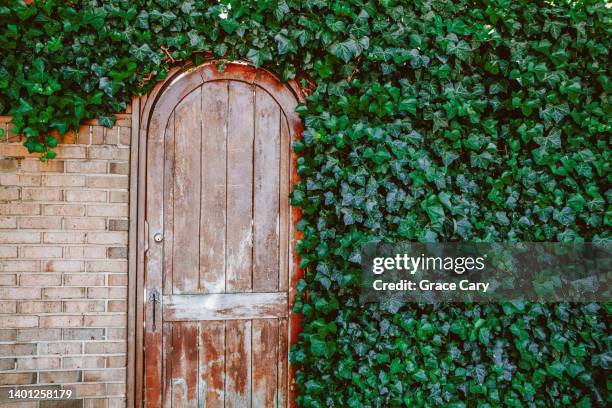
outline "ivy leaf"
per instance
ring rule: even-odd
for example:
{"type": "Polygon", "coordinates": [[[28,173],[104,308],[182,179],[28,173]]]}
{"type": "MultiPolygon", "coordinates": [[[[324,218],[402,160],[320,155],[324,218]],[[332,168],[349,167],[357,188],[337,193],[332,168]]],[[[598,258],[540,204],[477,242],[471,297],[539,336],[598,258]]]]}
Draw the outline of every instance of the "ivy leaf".
{"type": "Polygon", "coordinates": [[[340,43],[333,44],[330,48],[331,53],[345,62],[349,62],[353,58],[361,53],[361,45],[352,38],[348,40],[340,43]]]}

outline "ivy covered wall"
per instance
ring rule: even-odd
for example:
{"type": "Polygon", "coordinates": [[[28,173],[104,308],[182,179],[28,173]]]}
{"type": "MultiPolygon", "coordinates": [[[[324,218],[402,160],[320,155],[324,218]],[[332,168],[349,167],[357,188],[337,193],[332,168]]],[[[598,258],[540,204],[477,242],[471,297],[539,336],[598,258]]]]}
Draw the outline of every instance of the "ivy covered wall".
{"type": "Polygon", "coordinates": [[[306,129],[294,149],[300,153],[299,170],[302,180],[292,195],[293,204],[302,208],[305,215],[299,226],[306,235],[299,248],[307,275],[299,289],[310,294],[295,310],[304,314],[304,331],[291,359],[299,367],[300,405],[309,407],[416,406],[604,406],[611,402],[609,304],[408,305],[386,308],[357,302],[355,255],[362,243],[374,239],[436,241],[609,241],[612,221],[610,159],[610,67],[611,10],[604,1],[449,0],[409,1],[312,0],[248,1],[36,1],[30,5],[14,0],[0,2],[0,113],[12,115],[15,131],[29,136],[26,146],[46,159],[54,158],[55,137],[47,135],[50,128],[62,133],[93,116],[108,126],[113,123],[113,112],[123,111],[133,94],[145,92],[173,66],[213,59],[247,59],[288,79],[305,72],[313,81],[301,83],[311,91],[306,104],[299,107],[306,129]]]}

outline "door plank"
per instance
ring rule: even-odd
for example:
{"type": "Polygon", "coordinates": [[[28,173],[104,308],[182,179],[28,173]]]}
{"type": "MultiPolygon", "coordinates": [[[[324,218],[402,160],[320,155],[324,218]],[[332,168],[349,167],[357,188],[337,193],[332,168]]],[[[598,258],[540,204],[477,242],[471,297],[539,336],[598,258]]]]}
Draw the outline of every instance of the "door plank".
{"type": "Polygon", "coordinates": [[[171,403],[172,392],[171,388],[172,368],[173,353],[171,352],[171,348],[173,337],[172,323],[164,322],[163,325],[163,352],[164,366],[162,372],[162,382],[163,386],[162,395],[162,407],[171,407],[172,401],[171,403]]]}
{"type": "Polygon", "coordinates": [[[259,291],[278,290],[279,262],[279,175],[280,153],[280,110],[275,100],[265,91],[257,86],[256,91],[255,136],[254,174],[255,182],[254,201],[254,232],[253,255],[254,260],[253,271],[253,291],[259,291]]]}
{"type": "Polygon", "coordinates": [[[225,320],[284,317],[288,316],[288,296],[286,292],[252,293],[190,295],[172,295],[163,297],[163,321],[187,321],[210,320],[225,320]]]}
{"type": "Polygon", "coordinates": [[[289,378],[288,365],[289,348],[288,343],[288,321],[286,318],[278,319],[278,384],[277,391],[278,407],[283,408],[288,407],[288,382],[289,378]]]}
{"type": "Polygon", "coordinates": [[[288,291],[289,269],[289,213],[291,209],[289,201],[290,175],[291,177],[290,166],[290,153],[291,149],[290,136],[287,119],[285,115],[281,111],[280,116],[281,123],[280,134],[280,146],[279,187],[280,191],[279,198],[279,268],[278,287],[279,291],[288,291]]]}
{"type": "Polygon", "coordinates": [[[163,284],[162,288],[164,294],[171,294],[172,292],[173,251],[172,251],[174,239],[173,237],[174,223],[174,166],[175,140],[174,135],[175,125],[174,116],[174,111],[170,116],[166,129],[165,138],[165,148],[163,192],[164,236],[164,247],[168,249],[163,252],[163,284]]]}
{"type": "Polygon", "coordinates": [[[252,286],[252,221],[253,207],[252,203],[253,177],[252,159],[253,153],[253,91],[251,86],[237,81],[229,81],[229,109],[227,139],[227,263],[226,292],[237,292],[250,291],[252,286]]]}
{"type": "Polygon", "coordinates": [[[175,110],[175,159],[174,182],[174,206],[173,281],[173,293],[192,293],[198,291],[199,281],[199,240],[193,238],[199,236],[200,181],[201,147],[201,87],[185,97],[175,110]]]}
{"type": "Polygon", "coordinates": [[[200,236],[200,270],[199,275],[201,291],[205,293],[221,293],[225,291],[226,253],[226,167],[227,142],[228,88],[228,81],[207,82],[202,88],[202,150],[200,236]]]}
{"type": "Polygon", "coordinates": [[[234,407],[239,408],[251,407],[251,334],[251,320],[233,320],[226,322],[226,347],[225,388],[225,407],[230,408],[234,407]]]}
{"type": "Polygon", "coordinates": [[[172,324],[172,375],[171,379],[172,407],[189,408],[197,408],[198,402],[198,328],[198,324],[194,322],[177,322],[172,324]]]}
{"type": "Polygon", "coordinates": [[[258,319],[252,321],[253,334],[252,367],[253,376],[252,383],[252,402],[254,407],[276,408],[277,404],[278,350],[278,321],[275,319],[258,319]]]}
{"type": "Polygon", "coordinates": [[[199,350],[199,402],[201,406],[208,407],[222,407],[224,403],[224,392],[225,384],[224,377],[225,355],[225,323],[222,321],[204,321],[200,323],[199,350]]]}
{"type": "Polygon", "coordinates": [[[154,234],[163,230],[163,181],[163,166],[159,165],[160,160],[164,160],[164,141],[166,128],[168,121],[160,118],[163,114],[157,114],[152,117],[149,127],[150,137],[147,144],[146,166],[148,170],[146,186],[146,193],[147,203],[143,228],[144,240],[144,270],[145,274],[143,304],[144,318],[144,332],[143,347],[147,352],[143,367],[144,375],[144,400],[147,408],[159,407],[162,401],[161,396],[162,386],[161,382],[163,361],[162,350],[162,330],[158,325],[153,332],[152,317],[161,317],[161,308],[159,303],[149,301],[151,292],[162,289],[163,245],[148,245],[153,239],[154,234]]]}

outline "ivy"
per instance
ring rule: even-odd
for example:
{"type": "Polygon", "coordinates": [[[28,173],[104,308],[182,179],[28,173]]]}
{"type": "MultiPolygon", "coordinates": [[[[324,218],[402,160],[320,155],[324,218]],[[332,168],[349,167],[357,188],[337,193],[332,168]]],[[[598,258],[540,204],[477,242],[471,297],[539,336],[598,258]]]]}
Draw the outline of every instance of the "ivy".
{"type": "Polygon", "coordinates": [[[435,241],[609,241],[612,222],[610,160],[610,10],[605,1],[439,0],[406,2],[393,0],[279,0],[195,2],[166,0],[36,1],[30,5],[14,0],[0,1],[0,112],[13,116],[14,131],[27,135],[26,146],[44,159],[54,158],[55,134],[75,129],[84,118],[98,118],[105,126],[113,125],[113,113],[124,110],[132,95],[145,93],[173,67],[191,61],[247,59],[278,73],[283,80],[298,78],[311,91],[306,103],[298,108],[306,128],[294,149],[301,154],[296,166],[302,178],[290,200],[304,211],[299,226],[305,234],[298,246],[306,277],[299,285],[299,294],[310,293],[298,301],[294,310],[304,315],[302,335],[291,356],[298,370],[299,404],[306,407],[466,406],[607,406],[610,402],[610,305],[531,304],[445,305],[360,304],[357,294],[357,252],[361,244],[372,239],[435,241]],[[307,73],[312,80],[306,81],[298,73],[307,73]]]}

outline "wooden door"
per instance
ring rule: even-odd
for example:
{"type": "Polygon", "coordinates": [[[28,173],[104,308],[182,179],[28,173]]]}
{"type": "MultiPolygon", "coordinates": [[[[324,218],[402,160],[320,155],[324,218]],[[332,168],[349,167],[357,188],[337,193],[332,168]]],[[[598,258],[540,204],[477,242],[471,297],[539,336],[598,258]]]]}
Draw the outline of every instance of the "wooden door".
{"type": "Polygon", "coordinates": [[[152,109],[147,134],[146,202],[144,280],[144,399],[146,407],[284,407],[289,405],[290,383],[288,352],[292,327],[289,314],[293,270],[292,222],[289,202],[292,168],[291,140],[296,130],[295,97],[269,73],[240,65],[230,65],[223,73],[209,65],[180,75],[163,91],[152,109]]]}

